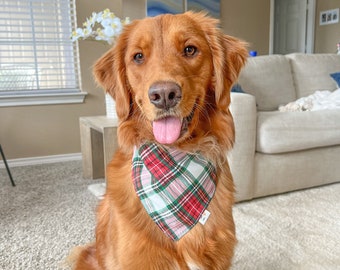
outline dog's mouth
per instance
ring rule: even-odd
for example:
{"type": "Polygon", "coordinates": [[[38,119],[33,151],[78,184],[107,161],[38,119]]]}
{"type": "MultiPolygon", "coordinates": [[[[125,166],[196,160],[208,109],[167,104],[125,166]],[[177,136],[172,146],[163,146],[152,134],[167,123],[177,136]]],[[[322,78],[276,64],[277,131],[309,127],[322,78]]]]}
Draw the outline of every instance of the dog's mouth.
{"type": "Polygon", "coordinates": [[[194,116],[194,114],[196,106],[194,106],[194,108],[190,114],[186,117],[182,118],[175,116],[169,116],[163,117],[154,121],[153,122],[153,132],[154,136],[157,141],[158,142],[162,144],[172,144],[176,142],[183,134],[185,134],[188,129],[188,127],[194,116]]]}

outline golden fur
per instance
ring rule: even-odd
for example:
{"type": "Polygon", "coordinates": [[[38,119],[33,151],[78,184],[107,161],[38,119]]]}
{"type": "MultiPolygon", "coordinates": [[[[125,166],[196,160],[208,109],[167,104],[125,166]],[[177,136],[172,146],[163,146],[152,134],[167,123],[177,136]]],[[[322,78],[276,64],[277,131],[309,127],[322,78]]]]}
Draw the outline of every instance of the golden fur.
{"type": "Polygon", "coordinates": [[[180,15],[166,15],[135,21],[126,27],[118,39],[117,44],[95,63],[94,72],[97,81],[116,99],[117,111],[120,122],[118,130],[119,147],[107,169],[107,191],[97,210],[96,243],[83,248],[75,264],[77,270],[142,270],[226,269],[230,266],[236,241],[232,210],[234,189],[231,175],[225,153],[232,147],[234,140],[234,129],[233,120],[228,108],[230,101],[230,90],[247,58],[245,43],[222,33],[217,27],[218,21],[199,13],[188,12],[180,15]],[[145,211],[135,192],[131,178],[131,164],[133,147],[145,141],[155,141],[152,129],[152,121],[170,115],[174,115],[183,119],[191,115],[190,120],[181,135],[172,145],[185,151],[194,152],[199,151],[216,165],[218,178],[216,192],[208,208],[211,215],[205,226],[198,224],[176,243],[164,235],[145,211]],[[181,87],[182,94],[180,102],[169,110],[158,108],[149,101],[148,92],[152,84],[159,81],[164,82],[174,82],[181,87]],[[189,47],[188,54],[185,48],[189,47]]]}

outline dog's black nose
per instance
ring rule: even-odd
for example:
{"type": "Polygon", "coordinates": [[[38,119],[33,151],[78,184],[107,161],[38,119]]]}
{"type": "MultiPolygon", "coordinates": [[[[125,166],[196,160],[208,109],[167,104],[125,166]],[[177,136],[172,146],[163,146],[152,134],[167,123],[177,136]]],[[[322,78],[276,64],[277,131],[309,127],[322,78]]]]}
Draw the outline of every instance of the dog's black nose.
{"type": "Polygon", "coordinates": [[[158,108],[162,109],[166,109],[166,110],[175,106],[176,106],[181,99],[182,95],[181,88],[177,83],[171,82],[163,81],[165,82],[157,82],[151,85],[148,92],[149,98],[152,104],[153,104],[158,108]]]}

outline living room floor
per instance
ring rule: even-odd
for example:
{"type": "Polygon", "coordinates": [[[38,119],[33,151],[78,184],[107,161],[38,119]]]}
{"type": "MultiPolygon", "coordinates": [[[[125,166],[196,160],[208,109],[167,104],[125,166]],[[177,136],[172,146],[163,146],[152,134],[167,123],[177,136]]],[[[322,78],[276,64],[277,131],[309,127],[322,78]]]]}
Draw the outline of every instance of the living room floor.
{"type": "MultiPolygon", "coordinates": [[[[103,179],[95,180],[83,180],[80,160],[70,162],[11,168],[12,174],[17,186],[12,187],[5,169],[0,169],[1,186],[0,191],[0,269],[70,269],[64,262],[73,247],[88,243],[94,239],[95,217],[95,210],[99,200],[87,189],[90,184],[103,182],[103,179]]],[[[339,269],[340,257],[340,183],[263,198],[236,204],[234,208],[234,212],[238,241],[232,270],[249,269],[271,270],[276,269],[300,269],[317,270],[324,269],[331,270],[339,269]]]]}

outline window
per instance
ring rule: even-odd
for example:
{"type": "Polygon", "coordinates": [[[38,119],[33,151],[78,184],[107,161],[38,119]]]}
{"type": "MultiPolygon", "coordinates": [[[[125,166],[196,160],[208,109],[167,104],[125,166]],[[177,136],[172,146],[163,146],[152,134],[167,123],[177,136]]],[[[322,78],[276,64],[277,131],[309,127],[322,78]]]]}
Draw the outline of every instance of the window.
{"type": "Polygon", "coordinates": [[[0,4],[0,106],[28,105],[37,104],[82,103],[86,93],[80,91],[80,79],[78,45],[70,40],[71,31],[75,28],[75,0],[3,0],[0,4]]]}

